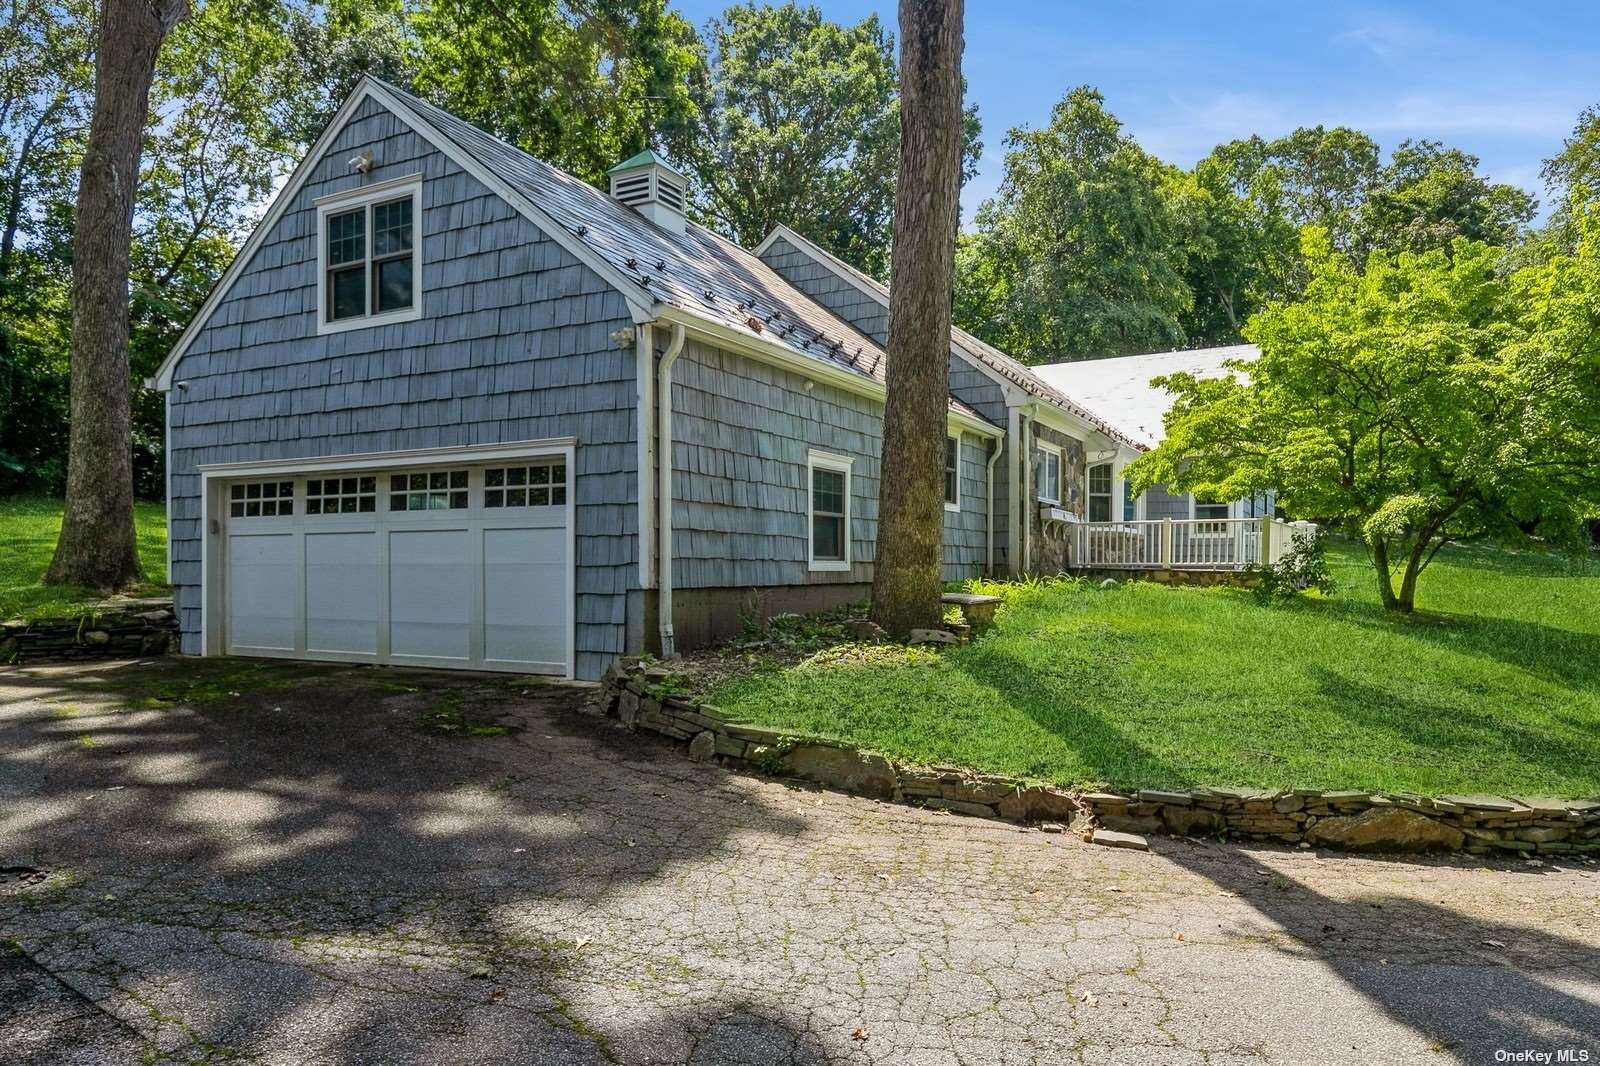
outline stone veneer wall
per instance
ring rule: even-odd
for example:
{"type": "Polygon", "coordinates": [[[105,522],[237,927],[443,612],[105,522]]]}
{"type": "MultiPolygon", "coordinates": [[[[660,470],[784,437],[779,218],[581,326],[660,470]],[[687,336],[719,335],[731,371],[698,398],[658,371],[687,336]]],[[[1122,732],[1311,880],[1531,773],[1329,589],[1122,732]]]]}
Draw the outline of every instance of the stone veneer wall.
{"type": "Polygon", "coordinates": [[[139,599],[98,605],[71,617],[9,621],[0,626],[0,663],[136,658],[165,654],[176,646],[177,624],[171,599],[139,599]]]}
{"type": "Polygon", "coordinates": [[[884,800],[1015,822],[1040,822],[1050,829],[1086,832],[1098,826],[1119,831],[1215,836],[1372,851],[1456,850],[1529,854],[1600,853],[1600,800],[1521,799],[1495,796],[1420,797],[1347,790],[1255,790],[1208,788],[1176,791],[1145,790],[1129,795],[1106,792],[1077,793],[954,768],[906,766],[841,743],[728,722],[712,707],[668,692],[669,671],[624,658],[606,674],[602,709],[632,731],[643,730],[688,743],[690,758],[798,778],[829,788],[884,800]]]}

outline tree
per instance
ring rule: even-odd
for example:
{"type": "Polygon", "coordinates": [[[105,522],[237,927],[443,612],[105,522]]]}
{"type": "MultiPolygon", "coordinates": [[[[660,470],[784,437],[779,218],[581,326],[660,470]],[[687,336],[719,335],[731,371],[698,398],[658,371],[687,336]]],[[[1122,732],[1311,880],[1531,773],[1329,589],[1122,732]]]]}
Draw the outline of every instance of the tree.
{"type": "Polygon", "coordinates": [[[957,317],[985,339],[1031,362],[1175,347],[1185,341],[1180,319],[1192,305],[1193,297],[1184,279],[1185,253],[1169,202],[1170,184],[1182,176],[1143,151],[1104,107],[1102,94],[1087,86],[1072,90],[1053,110],[1050,124],[1041,130],[1014,129],[1008,136],[1004,178],[996,197],[984,203],[977,213],[977,234],[962,243],[957,317]]]}
{"type": "Polygon", "coordinates": [[[442,0],[431,5],[401,6],[415,47],[409,57],[415,90],[457,114],[585,180],[599,184],[608,168],[646,147],[652,131],[667,131],[688,120],[692,109],[685,87],[699,61],[699,46],[692,27],[662,0],[600,0],[594,3],[505,4],[497,0],[442,0]]]}
{"type": "Polygon", "coordinates": [[[1522,189],[1504,183],[1493,183],[1478,174],[1479,158],[1430,140],[1402,141],[1359,210],[1358,228],[1365,248],[1419,251],[1448,247],[1458,238],[1507,247],[1519,240],[1537,208],[1536,199],[1522,189]]]}
{"type": "Polygon", "coordinates": [[[1259,309],[1288,295],[1298,259],[1298,234],[1281,205],[1281,190],[1274,174],[1264,167],[1265,143],[1255,138],[1221,145],[1194,166],[1186,181],[1169,183],[1168,203],[1179,223],[1185,246],[1185,280],[1193,296],[1193,306],[1178,320],[1188,343],[1197,345],[1237,344],[1244,322],[1259,309]]]}
{"type": "Polygon", "coordinates": [[[1182,373],[1159,380],[1176,395],[1163,443],[1129,467],[1136,490],[1161,482],[1211,498],[1231,499],[1273,489],[1284,510],[1336,523],[1368,544],[1383,606],[1399,613],[1414,610],[1418,580],[1444,542],[1486,536],[1572,542],[1582,517],[1600,507],[1600,335],[1600,217],[1591,217],[1580,251],[1506,276],[1504,250],[1458,238],[1448,249],[1371,255],[1362,271],[1335,250],[1325,230],[1307,229],[1303,249],[1310,278],[1302,299],[1267,308],[1248,323],[1244,334],[1262,348],[1259,360],[1237,366],[1241,377],[1201,381],[1182,373]]]}
{"type": "MultiPolygon", "coordinates": [[[[752,248],[778,223],[789,224],[846,261],[880,278],[886,274],[900,135],[899,82],[892,37],[873,14],[848,27],[825,19],[817,8],[789,3],[776,6],[742,4],[731,7],[703,29],[709,59],[689,88],[695,117],[672,135],[666,147],[691,175],[694,193],[692,209],[701,222],[752,248]]],[[[981,147],[976,107],[966,108],[962,179],[972,176],[981,147]]]]}
{"type": "Polygon", "coordinates": [[[71,387],[71,419],[66,502],[60,538],[45,582],[115,589],[142,576],[134,541],[128,353],[129,321],[127,297],[135,194],[151,85],[159,52],[168,34],[188,12],[187,0],[104,0],[96,46],[94,103],[79,181],[73,248],[71,387]]]}
{"type": "Polygon", "coordinates": [[[893,222],[895,272],[890,296],[878,528],[871,607],[872,619],[890,633],[903,636],[915,627],[936,627],[941,620],[940,583],[943,517],[943,464],[949,405],[948,375],[954,247],[958,213],[962,136],[963,0],[901,0],[901,109],[900,162],[893,222]]]}

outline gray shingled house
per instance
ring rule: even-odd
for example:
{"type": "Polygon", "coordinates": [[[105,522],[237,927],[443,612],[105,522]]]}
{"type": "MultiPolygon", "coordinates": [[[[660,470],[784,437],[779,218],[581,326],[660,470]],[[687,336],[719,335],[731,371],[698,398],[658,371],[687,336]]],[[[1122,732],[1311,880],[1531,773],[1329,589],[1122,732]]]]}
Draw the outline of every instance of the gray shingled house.
{"type": "MultiPolygon", "coordinates": [[[[604,193],[385,83],[362,80],[286,185],[155,377],[167,400],[170,557],[185,652],[526,671],[594,679],[620,653],[697,645],[737,627],[742,615],[819,608],[866,595],[874,550],[885,354],[886,290],[784,229],[751,253],[684,219],[684,180],[649,152],[617,166],[604,193]]],[[[952,334],[944,566],[946,579],[1066,566],[1072,540],[1061,532],[1085,514],[1092,471],[1129,452],[1133,442],[1007,356],[959,331],[952,334]]]]}

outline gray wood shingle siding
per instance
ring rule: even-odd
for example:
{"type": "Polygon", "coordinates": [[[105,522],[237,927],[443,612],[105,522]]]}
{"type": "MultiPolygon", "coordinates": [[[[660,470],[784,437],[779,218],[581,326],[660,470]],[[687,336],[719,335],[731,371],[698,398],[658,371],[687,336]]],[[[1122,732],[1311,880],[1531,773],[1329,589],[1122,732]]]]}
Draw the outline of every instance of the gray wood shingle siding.
{"type": "Polygon", "coordinates": [[[625,646],[627,589],[637,585],[635,356],[632,345],[620,349],[610,334],[631,324],[624,300],[607,283],[370,98],[360,107],[256,252],[176,368],[174,377],[187,386],[171,392],[173,574],[185,652],[198,653],[200,641],[200,482],[196,464],[308,457],[575,436],[577,677],[596,677],[625,646]],[[317,336],[317,196],[420,172],[423,176],[420,228],[423,314],[418,320],[317,336]],[[373,148],[378,163],[364,179],[345,162],[363,148],[373,148]]]}
{"type": "MultiPolygon", "coordinates": [[[[803,377],[690,339],[674,369],[674,583],[681,589],[870,582],[875,551],[883,406],[878,401],[817,382],[808,392],[803,377]],[[851,458],[851,570],[834,572],[809,570],[807,457],[812,449],[851,458]]],[[[945,512],[944,578],[949,581],[982,575],[985,563],[985,514],[986,442],[976,434],[963,434],[960,513],[945,512]]]]}
{"type": "MultiPolygon", "coordinates": [[[[881,346],[887,344],[888,312],[881,301],[867,294],[840,274],[781,236],[763,251],[762,260],[791,284],[881,346]]],[[[1002,388],[952,346],[950,357],[950,393],[997,426],[1006,427],[1008,417],[1002,388]]],[[[995,557],[997,568],[1006,566],[1006,534],[1009,509],[1009,489],[1002,464],[996,467],[995,506],[995,557]]],[[[947,581],[952,564],[952,548],[947,537],[946,552],[947,581]]],[[[963,516],[969,512],[963,488],[963,516]]],[[[987,471],[978,471],[978,481],[983,481],[987,471]]],[[[978,531],[981,537],[985,527],[980,524],[978,531]]],[[[978,503],[984,502],[980,489],[978,503]]],[[[980,572],[985,560],[978,561],[980,572]]],[[[986,454],[978,462],[987,462],[986,454]]],[[[965,558],[964,550],[956,553],[965,558]]]]}

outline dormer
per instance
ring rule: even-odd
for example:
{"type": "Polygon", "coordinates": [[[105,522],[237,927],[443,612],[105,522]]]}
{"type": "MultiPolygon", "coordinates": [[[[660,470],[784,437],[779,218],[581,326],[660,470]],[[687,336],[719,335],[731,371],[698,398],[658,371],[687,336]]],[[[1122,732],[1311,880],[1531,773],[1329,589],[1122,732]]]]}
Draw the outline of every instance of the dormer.
{"type": "Polygon", "coordinates": [[[683,233],[685,229],[686,182],[683,176],[669,166],[653,151],[647,149],[609,170],[610,195],[619,202],[633,208],[658,225],[675,233],[683,233]]]}

